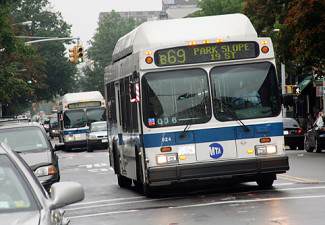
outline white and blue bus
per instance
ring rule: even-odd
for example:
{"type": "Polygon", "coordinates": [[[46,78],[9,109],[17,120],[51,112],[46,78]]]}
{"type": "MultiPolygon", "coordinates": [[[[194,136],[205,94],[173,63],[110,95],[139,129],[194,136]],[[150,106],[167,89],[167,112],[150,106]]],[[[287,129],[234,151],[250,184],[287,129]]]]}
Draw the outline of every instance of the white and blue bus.
{"type": "Polygon", "coordinates": [[[86,147],[87,141],[87,134],[89,131],[89,125],[93,122],[102,121],[106,121],[106,110],[104,97],[102,95],[99,91],[93,91],[89,92],[68,93],[63,96],[59,104],[60,108],[58,114],[60,129],[60,142],[63,142],[65,149],[69,150],[69,149],[86,147]]]}
{"type": "Polygon", "coordinates": [[[120,38],[115,47],[112,64],[105,68],[105,80],[109,143],[110,162],[117,175],[119,186],[128,187],[133,183],[146,193],[150,193],[151,187],[185,181],[228,177],[245,181],[256,181],[260,187],[271,187],[278,173],[285,173],[289,168],[288,159],[284,151],[283,126],[281,110],[281,92],[276,73],[274,52],[271,39],[258,37],[256,32],[249,19],[241,13],[217,16],[145,22],[126,35],[120,38]]]}

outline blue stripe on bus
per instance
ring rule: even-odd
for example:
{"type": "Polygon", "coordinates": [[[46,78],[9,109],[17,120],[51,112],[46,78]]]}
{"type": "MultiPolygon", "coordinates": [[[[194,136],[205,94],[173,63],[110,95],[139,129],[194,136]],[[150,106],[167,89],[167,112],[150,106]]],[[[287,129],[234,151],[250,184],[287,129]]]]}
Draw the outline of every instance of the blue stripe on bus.
{"type": "Polygon", "coordinates": [[[240,126],[227,127],[219,128],[215,128],[196,130],[186,132],[185,137],[181,137],[182,131],[178,132],[171,132],[151,134],[144,134],[143,139],[144,143],[144,147],[148,148],[166,146],[197,143],[213,142],[226,141],[238,139],[245,139],[265,137],[283,136],[283,123],[268,123],[266,124],[250,125],[246,126],[249,127],[250,131],[246,131],[240,126]]]}
{"type": "Polygon", "coordinates": [[[81,129],[71,130],[67,130],[63,131],[64,136],[65,135],[74,134],[79,134],[88,133],[89,131],[89,129],[85,128],[81,129]]]}

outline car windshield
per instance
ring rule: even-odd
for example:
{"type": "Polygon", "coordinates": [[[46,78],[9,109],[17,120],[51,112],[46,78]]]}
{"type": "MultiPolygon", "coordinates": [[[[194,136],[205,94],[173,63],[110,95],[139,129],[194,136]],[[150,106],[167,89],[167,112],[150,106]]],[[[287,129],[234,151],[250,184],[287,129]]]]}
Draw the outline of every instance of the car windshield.
{"type": "Polygon", "coordinates": [[[0,155],[0,214],[5,213],[24,211],[32,211],[37,209],[34,199],[30,192],[27,188],[29,187],[19,173],[7,156],[3,155],[0,155]]]}
{"type": "Polygon", "coordinates": [[[101,121],[105,121],[106,119],[105,109],[103,108],[90,108],[86,110],[87,121],[89,124],[93,122],[101,121]]]}
{"type": "Polygon", "coordinates": [[[248,119],[270,117],[279,115],[281,107],[281,104],[279,92],[274,66],[270,63],[265,62],[263,63],[259,63],[240,65],[216,67],[211,70],[211,81],[214,113],[217,120],[222,121],[228,121],[235,120],[232,114],[235,113],[238,119],[248,119]],[[234,111],[232,113],[228,110],[234,111]]]}
{"type": "Polygon", "coordinates": [[[12,128],[4,129],[0,130],[0,142],[2,142],[8,145],[14,150],[19,152],[23,152],[37,150],[43,150],[48,149],[48,145],[46,139],[46,138],[43,133],[39,127],[26,127],[22,128],[12,128]]]}
{"type": "Polygon", "coordinates": [[[106,122],[102,122],[104,123],[92,123],[91,126],[91,132],[105,131],[107,130],[107,126],[106,122]]]}
{"type": "Polygon", "coordinates": [[[73,110],[65,111],[64,114],[63,118],[64,122],[64,128],[75,128],[84,127],[86,126],[87,120],[86,115],[84,110],[80,109],[81,110],[73,110]]]}
{"type": "Polygon", "coordinates": [[[55,117],[54,117],[50,119],[50,123],[51,127],[58,127],[58,119],[55,117]]]}
{"type": "Polygon", "coordinates": [[[158,127],[184,125],[191,123],[195,124],[207,122],[211,117],[210,97],[208,89],[208,81],[206,71],[199,69],[191,69],[189,70],[183,70],[162,72],[148,73],[142,78],[143,92],[144,115],[143,116],[144,122],[147,127],[158,127]]]}

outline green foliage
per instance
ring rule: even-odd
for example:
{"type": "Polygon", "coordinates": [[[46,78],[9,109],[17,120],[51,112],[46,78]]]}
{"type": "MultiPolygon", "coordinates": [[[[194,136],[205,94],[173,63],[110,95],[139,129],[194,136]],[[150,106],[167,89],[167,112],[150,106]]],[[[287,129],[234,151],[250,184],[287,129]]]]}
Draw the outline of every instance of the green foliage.
{"type": "MultiPolygon", "coordinates": [[[[33,97],[33,93],[34,89],[27,83],[28,77],[23,72],[24,66],[37,58],[34,51],[30,48],[24,45],[24,43],[16,39],[13,31],[12,22],[9,15],[10,9],[8,4],[0,6],[0,103],[7,105],[14,105],[21,102],[26,103],[30,101],[33,97]]],[[[34,68],[31,65],[30,68],[34,68]]]]}
{"type": "Polygon", "coordinates": [[[287,40],[288,46],[288,51],[291,56],[289,59],[294,60],[301,65],[308,67],[314,67],[319,68],[323,66],[325,62],[325,46],[325,1],[317,0],[293,0],[289,6],[288,14],[284,22],[285,29],[287,34],[282,36],[282,40],[287,40]]]}
{"type": "Polygon", "coordinates": [[[138,25],[133,19],[122,18],[118,13],[113,11],[107,14],[106,14],[104,18],[99,22],[97,30],[91,42],[91,46],[88,50],[88,57],[95,63],[90,67],[86,67],[83,72],[84,72],[85,76],[81,78],[80,83],[82,87],[82,90],[87,91],[98,90],[103,93],[104,83],[103,77],[104,69],[107,65],[111,63],[112,59],[112,54],[116,43],[118,39],[133,29],[138,25]]]}
{"type": "Polygon", "coordinates": [[[243,6],[243,0],[202,0],[198,2],[198,6],[202,9],[192,14],[191,13],[191,17],[204,16],[218,15],[234,13],[238,13],[242,12],[243,6]]]}
{"type": "Polygon", "coordinates": [[[245,0],[244,11],[252,21],[259,34],[272,37],[276,51],[278,60],[285,63],[290,74],[296,75],[311,72],[311,68],[317,69],[321,71],[325,70],[322,66],[324,65],[324,59],[325,53],[319,49],[324,49],[325,45],[325,0],[267,0],[262,4],[257,0],[245,0]]]}
{"type": "MultiPolygon", "coordinates": [[[[36,90],[35,94],[39,100],[49,100],[57,95],[61,95],[67,92],[71,92],[71,89],[75,86],[74,77],[76,70],[75,65],[70,64],[65,55],[65,49],[64,42],[60,41],[56,41],[52,42],[44,42],[36,44],[33,44],[43,62],[43,71],[44,75],[42,80],[37,79],[36,90]]],[[[71,26],[64,21],[61,14],[47,9],[49,5],[48,0],[26,0],[24,1],[20,1],[12,6],[18,10],[13,11],[14,18],[18,21],[33,21],[32,26],[27,31],[28,35],[35,36],[58,37],[69,37],[71,34],[71,26]]]]}

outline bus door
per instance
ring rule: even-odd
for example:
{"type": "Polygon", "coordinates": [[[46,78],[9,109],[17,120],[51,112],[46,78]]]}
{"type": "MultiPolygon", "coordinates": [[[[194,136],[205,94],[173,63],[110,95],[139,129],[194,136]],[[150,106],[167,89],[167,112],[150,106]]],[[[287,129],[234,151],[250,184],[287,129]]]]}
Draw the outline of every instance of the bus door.
{"type": "MultiPolygon", "coordinates": [[[[120,82],[118,81],[114,83],[115,91],[115,96],[117,97],[116,101],[116,105],[117,125],[117,135],[115,138],[117,150],[120,157],[121,158],[120,162],[120,171],[122,174],[125,169],[123,165],[124,165],[123,149],[124,149],[123,131],[122,124],[122,113],[121,94],[120,82]]],[[[116,159],[115,163],[119,163],[119,159],[116,159]]]]}

